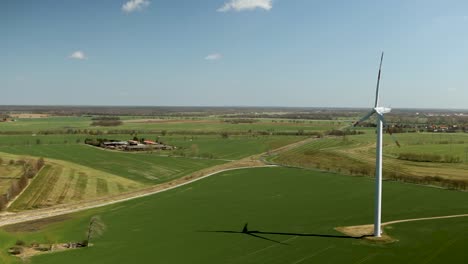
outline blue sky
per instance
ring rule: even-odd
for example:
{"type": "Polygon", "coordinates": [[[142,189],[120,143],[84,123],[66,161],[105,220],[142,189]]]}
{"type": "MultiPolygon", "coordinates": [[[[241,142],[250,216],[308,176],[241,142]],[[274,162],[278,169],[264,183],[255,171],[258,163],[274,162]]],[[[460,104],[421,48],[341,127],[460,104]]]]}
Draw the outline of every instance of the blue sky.
{"type": "Polygon", "coordinates": [[[240,0],[162,0],[38,1],[7,0],[0,3],[0,104],[79,105],[165,105],[210,106],[262,106],[365,107],[372,105],[380,52],[385,51],[382,85],[382,104],[396,108],[468,108],[468,0],[453,1],[423,0],[390,1],[240,0]]]}

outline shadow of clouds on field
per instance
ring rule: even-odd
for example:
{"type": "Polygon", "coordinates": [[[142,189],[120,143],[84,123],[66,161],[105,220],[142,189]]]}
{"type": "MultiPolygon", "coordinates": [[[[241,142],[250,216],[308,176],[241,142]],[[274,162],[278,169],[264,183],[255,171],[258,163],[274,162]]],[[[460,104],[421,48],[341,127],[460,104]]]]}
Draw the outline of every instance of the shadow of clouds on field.
{"type": "Polygon", "coordinates": [[[202,231],[198,231],[201,232],[222,233],[235,234],[243,234],[247,235],[266,240],[280,244],[287,245],[289,244],[261,236],[262,235],[277,235],[288,236],[309,237],[318,237],[329,238],[352,239],[361,239],[366,237],[370,235],[357,236],[359,237],[343,235],[331,235],[325,234],[303,233],[298,233],[280,232],[276,232],[253,230],[248,230],[248,223],[246,223],[241,231],[224,230],[202,231]]]}

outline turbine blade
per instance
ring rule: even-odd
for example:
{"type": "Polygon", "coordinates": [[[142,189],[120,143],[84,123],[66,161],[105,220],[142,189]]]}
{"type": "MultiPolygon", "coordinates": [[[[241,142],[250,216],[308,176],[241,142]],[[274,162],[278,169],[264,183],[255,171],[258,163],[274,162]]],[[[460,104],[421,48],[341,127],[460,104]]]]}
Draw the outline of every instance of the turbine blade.
{"type": "Polygon", "coordinates": [[[390,128],[390,127],[386,122],[384,118],[384,117],[379,115],[379,117],[382,121],[385,128],[386,127],[387,129],[387,133],[389,133],[392,139],[399,148],[401,147],[401,146],[395,135],[394,136],[390,128]]]}
{"type": "Polygon", "coordinates": [[[381,72],[382,64],[383,60],[384,52],[382,52],[381,57],[379,69],[377,81],[376,90],[376,94],[375,103],[374,107],[377,107],[379,102],[379,88],[381,76],[381,72]]]}
{"type": "Polygon", "coordinates": [[[353,127],[357,126],[360,123],[370,118],[375,112],[375,110],[373,110],[367,114],[358,121],[353,124],[353,127]]]}

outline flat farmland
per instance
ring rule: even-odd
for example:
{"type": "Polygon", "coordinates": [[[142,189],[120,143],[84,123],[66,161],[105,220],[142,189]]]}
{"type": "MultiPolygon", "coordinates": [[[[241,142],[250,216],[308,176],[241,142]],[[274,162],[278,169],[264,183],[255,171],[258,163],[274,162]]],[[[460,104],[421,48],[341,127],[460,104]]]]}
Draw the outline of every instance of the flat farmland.
{"type": "Polygon", "coordinates": [[[104,150],[90,146],[89,145],[40,145],[5,147],[0,147],[0,151],[18,155],[28,155],[66,161],[119,176],[145,184],[155,184],[168,181],[201,169],[223,163],[223,161],[215,160],[206,160],[183,158],[179,158],[163,157],[155,155],[143,153],[135,154],[104,150]]]}
{"type": "MultiPolygon", "coordinates": [[[[208,157],[222,159],[238,159],[270,150],[298,141],[303,140],[306,136],[231,136],[222,139],[221,135],[200,135],[184,136],[180,135],[162,136],[155,134],[139,134],[138,137],[153,140],[158,140],[170,145],[177,147],[178,151],[162,151],[155,153],[163,155],[179,154],[183,153],[184,155],[196,157],[208,157]]],[[[14,148],[21,146],[31,146],[31,147],[43,145],[45,149],[49,145],[65,145],[65,146],[81,144],[88,138],[92,139],[101,138],[120,140],[128,140],[134,137],[128,134],[113,134],[109,135],[92,136],[90,135],[38,135],[34,136],[28,135],[20,135],[14,136],[6,135],[0,136],[0,149],[9,147],[14,148]]]]}
{"type": "MultiPolygon", "coordinates": [[[[0,233],[4,248],[21,238],[28,243],[32,241],[70,241],[83,239],[83,233],[91,216],[100,215],[108,228],[102,237],[95,240],[94,247],[33,257],[29,263],[145,263],[149,261],[165,263],[358,263],[463,263],[468,256],[466,249],[468,234],[466,227],[467,218],[438,219],[394,224],[385,227],[385,232],[399,241],[388,244],[381,244],[348,237],[334,230],[335,227],[373,223],[373,179],[344,176],[337,174],[286,168],[261,168],[226,172],[160,194],[83,212],[45,221],[6,227],[0,233]],[[249,231],[257,231],[248,235],[241,232],[247,222],[249,231]],[[35,232],[20,231],[31,226],[37,227],[35,232]]],[[[468,212],[467,193],[394,182],[384,182],[383,221],[436,216],[463,214],[468,212]]],[[[3,249],[0,254],[5,263],[18,263],[17,258],[7,256],[3,249]]]]}
{"type": "Polygon", "coordinates": [[[47,160],[46,164],[41,170],[21,196],[9,207],[9,211],[13,211],[26,210],[40,208],[61,204],[90,200],[105,196],[117,194],[141,188],[145,185],[138,182],[114,175],[82,166],[62,161],[47,160]]]}
{"type": "Polygon", "coordinates": [[[25,131],[34,132],[38,132],[42,130],[51,130],[81,128],[81,129],[88,128],[92,122],[90,117],[60,117],[50,116],[43,118],[20,118],[13,122],[4,122],[0,123],[0,129],[4,132],[25,131]]]}
{"type": "Polygon", "coordinates": [[[249,123],[242,123],[234,124],[219,118],[206,118],[186,119],[177,118],[165,119],[150,118],[138,119],[127,117],[122,117],[123,124],[119,126],[103,127],[95,126],[91,126],[92,121],[91,117],[58,117],[50,116],[52,117],[28,119],[30,118],[20,119],[14,122],[6,122],[0,123],[0,128],[3,133],[27,132],[34,133],[38,133],[41,131],[64,131],[72,129],[108,131],[109,130],[126,130],[159,131],[178,132],[187,131],[192,133],[221,132],[225,131],[236,132],[260,131],[277,132],[296,132],[299,130],[314,132],[318,132],[328,130],[342,126],[347,123],[345,121],[311,120],[266,119],[253,119],[257,122],[249,123]]]}
{"type": "MultiPolygon", "coordinates": [[[[275,149],[285,145],[300,141],[307,137],[301,136],[230,136],[227,138],[222,138],[219,136],[166,136],[160,138],[160,140],[170,145],[177,146],[181,150],[173,152],[175,154],[182,153],[186,155],[193,156],[209,157],[221,159],[240,159],[252,155],[275,149]]],[[[160,153],[164,154],[165,150],[160,153]]]]}
{"type": "Polygon", "coordinates": [[[22,165],[13,164],[9,164],[10,159],[7,158],[7,157],[0,154],[0,157],[3,161],[3,163],[0,163],[0,195],[5,194],[5,193],[11,185],[12,182],[17,179],[22,175],[22,165]]]}
{"type": "MultiPolygon", "coordinates": [[[[440,135],[414,134],[397,134],[398,139],[401,143],[401,148],[396,147],[389,135],[384,135],[384,177],[389,176],[409,175],[422,178],[427,176],[436,177],[442,177],[446,179],[468,181],[468,163],[465,159],[465,152],[468,147],[468,135],[464,134],[440,135]],[[458,156],[461,162],[455,163],[433,162],[417,162],[398,159],[398,155],[403,152],[415,153],[419,154],[424,153],[458,156]],[[444,140],[435,140],[443,137],[452,139],[453,144],[446,144],[444,140]]],[[[363,135],[318,139],[310,143],[269,158],[271,162],[287,165],[333,171],[351,174],[366,175],[370,176],[374,175],[375,163],[375,136],[370,133],[363,135]]]]}
{"type": "MultiPolygon", "coordinates": [[[[90,200],[105,196],[117,194],[141,188],[145,186],[143,183],[135,181],[88,167],[65,161],[46,158],[45,165],[33,179],[23,193],[13,202],[9,208],[10,211],[15,211],[53,206],[52,205],[90,200]]],[[[0,156],[7,160],[32,159],[32,156],[19,156],[7,153],[0,153],[0,156]]],[[[20,173],[22,171],[20,165],[14,165],[20,173]]]]}

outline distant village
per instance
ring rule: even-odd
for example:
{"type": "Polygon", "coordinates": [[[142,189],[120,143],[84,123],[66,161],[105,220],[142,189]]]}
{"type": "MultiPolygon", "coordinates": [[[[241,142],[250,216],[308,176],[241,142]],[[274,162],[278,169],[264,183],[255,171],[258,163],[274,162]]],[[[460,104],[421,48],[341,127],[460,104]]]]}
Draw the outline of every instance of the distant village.
{"type": "Polygon", "coordinates": [[[96,139],[86,139],[85,144],[103,148],[107,149],[127,151],[143,151],[166,150],[172,150],[176,149],[176,147],[164,144],[164,143],[156,141],[135,138],[132,140],[128,140],[124,141],[120,140],[96,139]]]}

